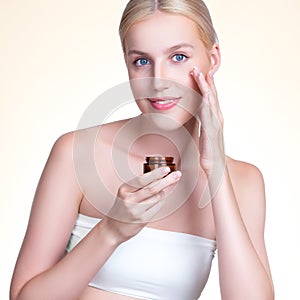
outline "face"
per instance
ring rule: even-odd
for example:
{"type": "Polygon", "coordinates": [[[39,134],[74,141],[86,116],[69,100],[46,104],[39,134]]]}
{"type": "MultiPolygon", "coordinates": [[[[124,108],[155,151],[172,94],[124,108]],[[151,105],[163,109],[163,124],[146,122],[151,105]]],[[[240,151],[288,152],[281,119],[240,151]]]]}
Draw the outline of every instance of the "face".
{"type": "Polygon", "coordinates": [[[201,102],[201,96],[198,88],[193,78],[190,73],[196,65],[205,75],[213,66],[212,61],[212,54],[205,47],[201,40],[195,23],[187,17],[181,15],[158,12],[133,25],[129,30],[126,36],[125,43],[126,52],[125,57],[132,89],[138,105],[142,113],[168,116],[180,125],[185,124],[196,112],[201,102]]]}

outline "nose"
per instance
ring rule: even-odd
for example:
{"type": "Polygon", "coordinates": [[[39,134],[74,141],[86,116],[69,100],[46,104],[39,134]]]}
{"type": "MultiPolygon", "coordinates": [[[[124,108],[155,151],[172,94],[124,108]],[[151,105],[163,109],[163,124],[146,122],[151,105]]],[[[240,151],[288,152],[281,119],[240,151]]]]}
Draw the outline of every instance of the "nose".
{"type": "Polygon", "coordinates": [[[153,72],[153,87],[154,91],[159,92],[169,88],[170,86],[170,80],[168,80],[167,67],[162,63],[157,63],[154,65],[153,72]]]}

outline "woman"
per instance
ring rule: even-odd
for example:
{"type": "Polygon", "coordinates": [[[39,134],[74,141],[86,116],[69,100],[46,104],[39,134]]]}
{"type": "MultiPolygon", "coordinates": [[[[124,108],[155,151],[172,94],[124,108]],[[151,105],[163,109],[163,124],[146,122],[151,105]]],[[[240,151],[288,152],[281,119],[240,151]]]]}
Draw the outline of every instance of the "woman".
{"type": "Polygon", "coordinates": [[[136,118],[124,120],[66,134],[58,139],[51,152],[37,189],[26,235],[17,262],[11,285],[11,299],[117,299],[197,299],[205,286],[216,247],[218,252],[220,287],[222,299],[274,299],[271,275],[263,238],[265,208],[264,185],[262,176],[258,169],[252,165],[232,159],[224,155],[222,126],[223,122],[213,78],[220,64],[220,53],[215,32],[205,4],[200,0],[172,1],[132,0],[127,5],[120,24],[120,35],[132,90],[142,114],[136,118]],[[169,173],[170,169],[166,166],[141,175],[141,167],[145,157],[157,153],[164,156],[170,155],[174,157],[179,171],[169,173]],[[92,160],[98,177],[95,182],[89,165],[92,160]],[[94,148],[91,155],[89,143],[90,139],[94,148]]]}

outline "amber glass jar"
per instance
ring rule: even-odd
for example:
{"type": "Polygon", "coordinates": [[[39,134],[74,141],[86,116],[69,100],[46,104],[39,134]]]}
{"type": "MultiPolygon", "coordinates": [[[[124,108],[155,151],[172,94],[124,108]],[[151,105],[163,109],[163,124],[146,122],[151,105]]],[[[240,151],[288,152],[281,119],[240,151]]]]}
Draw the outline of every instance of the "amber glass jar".
{"type": "Polygon", "coordinates": [[[174,158],[172,157],[154,156],[148,156],[150,157],[146,157],[146,163],[144,163],[144,173],[150,172],[151,171],[155,169],[160,167],[164,167],[168,166],[172,172],[176,170],[176,165],[174,162],[174,158]]]}

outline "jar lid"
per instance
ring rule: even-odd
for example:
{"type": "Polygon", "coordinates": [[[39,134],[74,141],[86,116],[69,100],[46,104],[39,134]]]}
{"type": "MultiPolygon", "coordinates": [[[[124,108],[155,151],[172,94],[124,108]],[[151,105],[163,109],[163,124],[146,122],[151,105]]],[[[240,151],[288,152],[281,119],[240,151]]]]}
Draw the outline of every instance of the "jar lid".
{"type": "Polygon", "coordinates": [[[168,163],[172,163],[174,159],[174,157],[168,156],[166,157],[162,156],[150,156],[146,157],[146,159],[147,163],[152,164],[168,163]]]}

